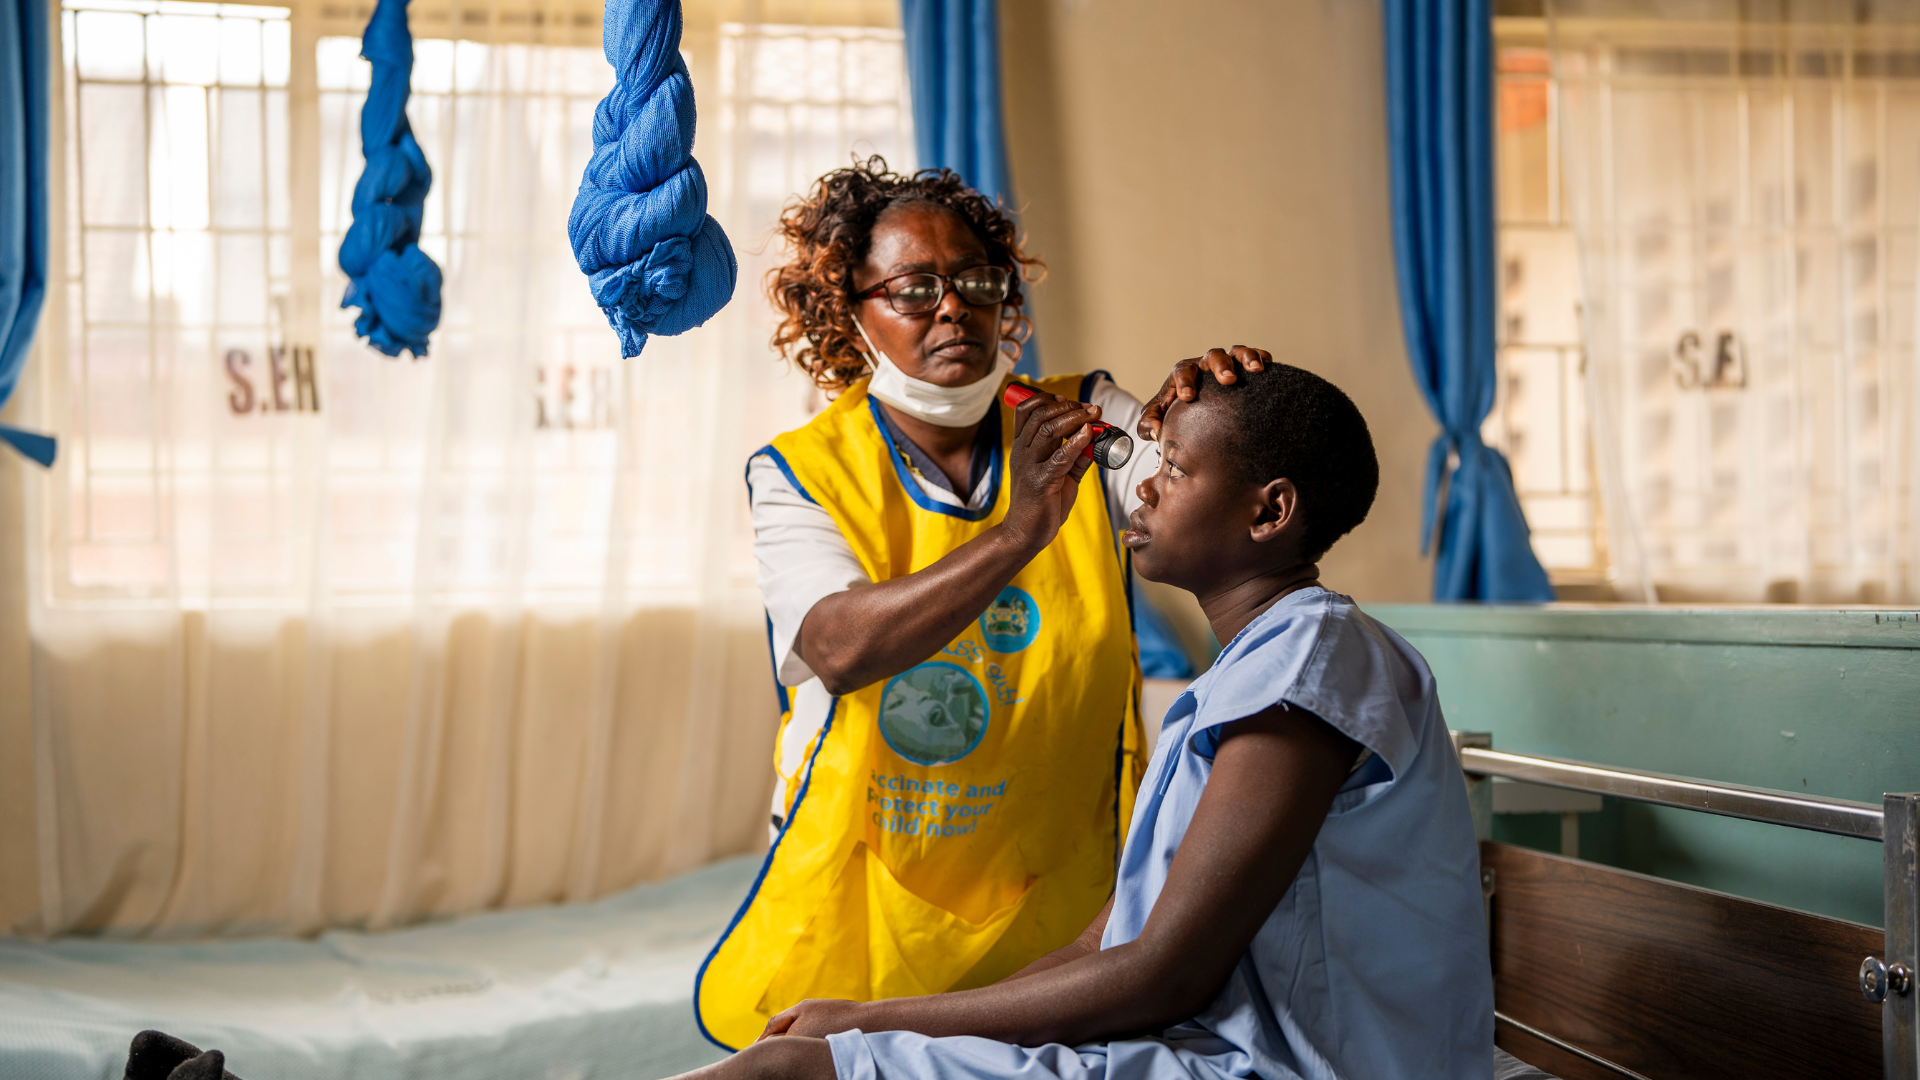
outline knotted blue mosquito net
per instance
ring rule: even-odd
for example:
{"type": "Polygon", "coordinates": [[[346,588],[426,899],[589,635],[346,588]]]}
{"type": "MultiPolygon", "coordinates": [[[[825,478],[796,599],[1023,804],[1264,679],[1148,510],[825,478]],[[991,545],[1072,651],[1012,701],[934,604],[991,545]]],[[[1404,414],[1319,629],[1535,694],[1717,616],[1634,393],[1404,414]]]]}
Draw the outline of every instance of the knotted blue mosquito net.
{"type": "Polygon", "coordinates": [[[378,0],[363,36],[361,53],[372,66],[371,86],[360,118],[365,169],[355,188],[351,206],[353,220],[339,251],[339,264],[351,280],[341,306],[362,308],[355,324],[356,333],[389,357],[408,351],[417,359],[426,356],[429,334],[440,322],[442,277],[439,267],[418,247],[424,200],[431,184],[431,171],[405,116],[414,53],[404,0],[378,0]]]}
{"type": "Polygon", "coordinates": [[[616,85],[595,111],[593,151],[570,215],[569,234],[579,266],[589,275],[591,292],[619,335],[623,356],[638,356],[650,334],[675,335],[702,324],[731,300],[738,264],[724,231],[706,211],[708,186],[691,152],[695,129],[694,99],[689,74],[679,52],[683,18],[678,0],[607,0],[603,26],[603,49],[616,74],[616,85]]]}

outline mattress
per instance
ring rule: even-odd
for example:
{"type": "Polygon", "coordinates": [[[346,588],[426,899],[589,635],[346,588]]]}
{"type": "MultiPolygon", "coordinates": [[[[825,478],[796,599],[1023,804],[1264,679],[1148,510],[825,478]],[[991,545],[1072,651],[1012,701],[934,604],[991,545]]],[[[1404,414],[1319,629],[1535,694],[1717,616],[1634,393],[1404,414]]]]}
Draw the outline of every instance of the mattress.
{"type": "Polygon", "coordinates": [[[230,1071],[248,1080],[468,1080],[481,1076],[577,1080],[602,1077],[653,1080],[716,1061],[725,1054],[699,1035],[690,996],[698,967],[744,896],[760,861],[750,855],[587,904],[485,914],[384,933],[331,932],[310,940],[234,940],[163,944],[66,939],[45,943],[0,939],[0,1076],[8,1080],[118,1080],[131,1036],[143,1028],[159,1028],[200,1046],[224,1050],[230,1071]]]}
{"type": "MultiPolygon", "coordinates": [[[[119,1080],[130,1040],[138,1030],[155,1027],[202,1047],[222,1049],[230,1071],[248,1080],[467,1080],[477,1077],[530,1077],[542,1080],[655,1080],[718,1061],[725,1053],[699,1035],[690,995],[698,967],[744,896],[761,860],[749,855],[587,904],[487,914],[384,933],[330,932],[315,939],[139,943],[64,938],[47,944],[0,938],[0,1078],[7,1080],[119,1080]]],[[[1496,1080],[1554,1080],[1549,1075],[1496,1050],[1496,1080]]]]}

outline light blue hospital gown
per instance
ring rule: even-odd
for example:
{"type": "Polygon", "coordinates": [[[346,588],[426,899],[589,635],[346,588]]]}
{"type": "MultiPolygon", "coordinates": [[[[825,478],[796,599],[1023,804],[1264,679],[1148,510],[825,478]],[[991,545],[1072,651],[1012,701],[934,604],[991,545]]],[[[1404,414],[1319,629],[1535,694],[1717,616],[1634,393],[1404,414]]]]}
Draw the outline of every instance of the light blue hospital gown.
{"type": "Polygon", "coordinates": [[[1412,647],[1343,596],[1314,586],[1286,596],[1247,627],[1169,709],[1124,849],[1103,949],[1133,940],[1143,928],[1210,775],[1219,726],[1284,702],[1317,715],[1373,752],[1343,786],[1303,867],[1216,999],[1199,1015],[1158,1037],[1079,1046],[1021,1047],[977,1037],[931,1038],[907,1031],[829,1035],[838,1080],[1217,1080],[1236,1078],[1331,1080],[1490,1080],[1493,1069],[1493,998],[1474,835],[1461,774],[1426,663],[1412,647]]]}

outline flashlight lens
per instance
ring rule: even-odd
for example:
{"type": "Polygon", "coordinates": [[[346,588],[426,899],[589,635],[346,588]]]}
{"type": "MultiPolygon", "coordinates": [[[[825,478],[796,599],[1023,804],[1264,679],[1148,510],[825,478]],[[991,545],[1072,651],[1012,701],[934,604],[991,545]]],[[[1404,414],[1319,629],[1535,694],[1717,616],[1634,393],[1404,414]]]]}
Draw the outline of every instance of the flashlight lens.
{"type": "Polygon", "coordinates": [[[1130,437],[1116,429],[1100,448],[1098,461],[1105,469],[1114,470],[1123,467],[1130,460],[1133,450],[1133,443],[1130,437]]]}

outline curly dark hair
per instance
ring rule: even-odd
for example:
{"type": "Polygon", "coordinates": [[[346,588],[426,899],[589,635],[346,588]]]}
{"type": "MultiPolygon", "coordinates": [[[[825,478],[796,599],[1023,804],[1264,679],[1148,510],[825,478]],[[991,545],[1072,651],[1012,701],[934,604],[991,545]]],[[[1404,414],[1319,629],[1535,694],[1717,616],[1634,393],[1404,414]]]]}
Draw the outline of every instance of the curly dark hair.
{"type": "Polygon", "coordinates": [[[828,394],[840,392],[867,373],[868,363],[852,315],[853,269],[867,257],[873,225],[888,208],[922,202],[948,209],[966,223],[985,245],[991,263],[1016,271],[1003,310],[1003,338],[1022,343],[1031,332],[1031,321],[1023,311],[1022,281],[1038,281],[1045,265],[1022,251],[1014,222],[998,203],[966,185],[959,175],[948,169],[923,169],[909,176],[892,172],[877,154],[822,176],[805,198],[791,201],[780,218],[780,232],[792,251],[790,261],[768,273],[768,297],[782,317],[770,341],[784,359],[790,360],[828,394]]]}
{"type": "Polygon", "coordinates": [[[1367,517],[1378,489],[1379,465],[1366,420],[1350,397],[1326,379],[1296,366],[1273,362],[1257,373],[1239,369],[1236,383],[1220,384],[1207,369],[1200,374],[1198,400],[1227,403],[1234,421],[1225,448],[1233,455],[1245,481],[1258,486],[1277,478],[1289,478],[1297,488],[1305,516],[1302,556],[1313,562],[1367,517]]]}

